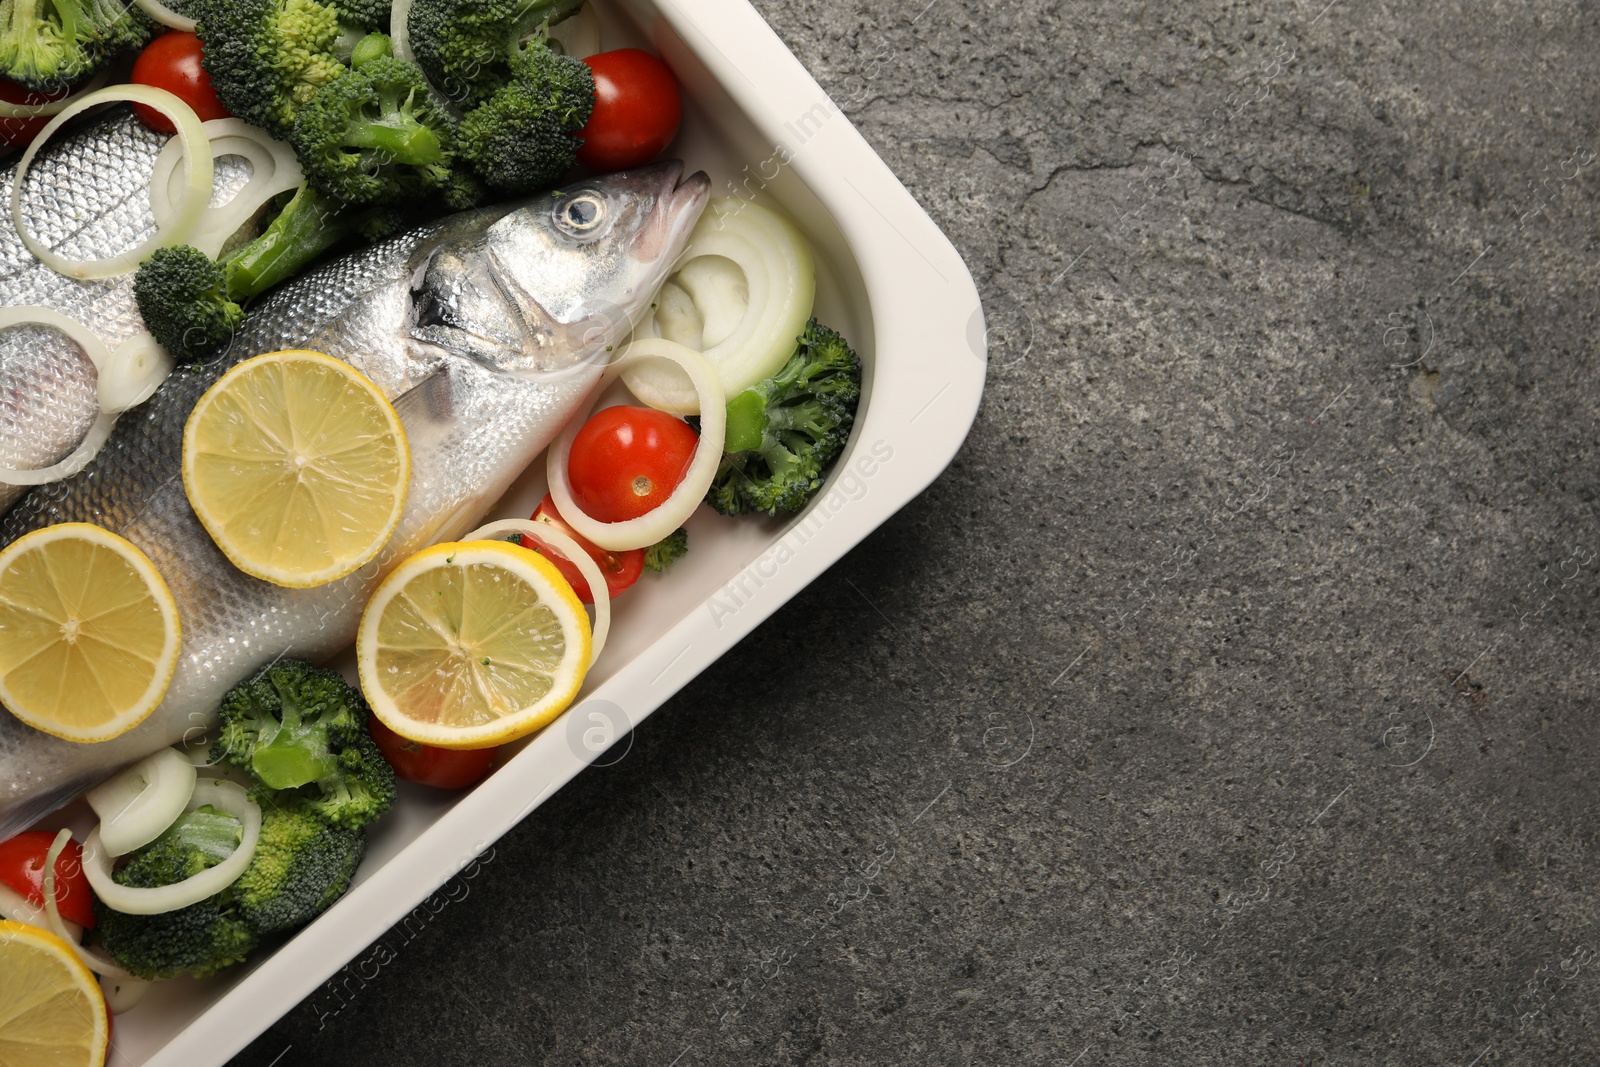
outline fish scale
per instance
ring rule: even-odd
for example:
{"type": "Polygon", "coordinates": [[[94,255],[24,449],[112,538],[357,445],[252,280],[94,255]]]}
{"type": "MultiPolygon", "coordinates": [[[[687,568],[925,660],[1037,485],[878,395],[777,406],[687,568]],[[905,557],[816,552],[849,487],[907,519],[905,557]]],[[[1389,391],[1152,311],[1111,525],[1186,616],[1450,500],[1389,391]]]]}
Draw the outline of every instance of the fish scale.
{"type": "MultiPolygon", "coordinates": [[[[29,169],[21,210],[30,231],[45,245],[73,258],[101,258],[131,248],[149,238],[157,229],[149,203],[147,180],[169,136],[149,130],[125,108],[116,108],[77,131],[54,138],[29,169]]],[[[77,446],[98,413],[97,374],[79,347],[55,331],[31,326],[0,330],[0,467],[25,471],[59,462],[77,446]]],[[[15,162],[0,171],[0,207],[7,211],[0,223],[0,306],[44,306],[85,324],[112,350],[143,328],[133,296],[131,275],[91,282],[69,278],[42,264],[27,250],[9,219],[8,206],[16,170],[15,162]]],[[[238,157],[226,156],[216,160],[212,202],[224,202],[249,180],[250,166],[238,157]]],[[[23,493],[22,488],[0,484],[0,512],[23,493]]]]}
{"type": "Polygon", "coordinates": [[[708,197],[709,181],[700,173],[679,185],[683,167],[675,162],[616,175],[512,205],[455,215],[343,258],[282,287],[253,309],[225,353],[207,366],[179,368],[147,403],[123,416],[100,455],[75,477],[29,491],[0,521],[0,545],[55,522],[99,523],[141,547],[166,579],[179,609],[184,638],[176,675],[161,705],[144,723],[115,740],[84,746],[50,737],[0,713],[0,839],[25,826],[126,763],[209,728],[223,693],[266,663],[286,655],[322,659],[350,645],[369,594],[388,568],[424,545],[466,533],[584,404],[614,346],[619,344],[669,272],[708,197]],[[188,504],[181,478],[182,430],[197,400],[229,367],[254,354],[291,348],[315,349],[362,369],[395,404],[411,448],[412,474],[404,515],[378,559],[344,579],[313,589],[286,589],[246,576],[231,565],[211,541],[188,504]],[[575,199],[598,203],[605,229],[575,235],[562,220],[575,199]]]}

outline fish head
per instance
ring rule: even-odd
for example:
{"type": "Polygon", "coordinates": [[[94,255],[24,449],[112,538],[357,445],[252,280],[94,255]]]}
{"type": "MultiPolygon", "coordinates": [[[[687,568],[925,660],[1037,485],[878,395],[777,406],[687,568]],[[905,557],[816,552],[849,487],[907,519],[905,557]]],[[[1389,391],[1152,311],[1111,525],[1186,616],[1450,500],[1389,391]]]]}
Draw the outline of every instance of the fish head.
{"type": "Polygon", "coordinates": [[[520,203],[483,226],[468,241],[441,239],[414,273],[412,334],[418,340],[505,373],[542,376],[607,362],[612,349],[626,338],[682,252],[709,196],[710,181],[702,171],[684,179],[682,162],[672,161],[577,182],[520,203]]]}

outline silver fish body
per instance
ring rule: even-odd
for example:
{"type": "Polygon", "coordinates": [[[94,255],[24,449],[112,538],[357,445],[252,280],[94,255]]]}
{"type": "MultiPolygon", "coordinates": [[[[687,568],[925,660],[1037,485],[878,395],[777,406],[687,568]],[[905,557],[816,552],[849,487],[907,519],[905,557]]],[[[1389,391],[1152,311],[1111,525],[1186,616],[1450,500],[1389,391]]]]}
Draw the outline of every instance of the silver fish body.
{"type": "MultiPolygon", "coordinates": [[[[123,107],[70,133],[62,134],[45,147],[26,175],[21,210],[26,226],[45,245],[73,258],[98,258],[137,246],[154,234],[156,227],[149,200],[148,179],[168,136],[151,131],[123,107]]],[[[0,468],[26,470],[49,466],[68,456],[98,415],[97,371],[79,347],[51,328],[27,326],[0,330],[0,468]]],[[[40,263],[23,244],[6,210],[17,170],[15,159],[0,171],[0,254],[0,306],[45,306],[87,325],[112,350],[143,327],[133,298],[131,275],[87,282],[67,277],[40,263]]],[[[212,202],[225,202],[249,179],[248,165],[231,155],[217,160],[212,202]]],[[[0,483],[0,513],[23,494],[24,488],[0,483]]]]}
{"type": "Polygon", "coordinates": [[[178,670],[161,706],[140,727],[112,741],[81,746],[36,732],[0,713],[0,838],[13,833],[135,758],[206,730],[225,691],[266,663],[285,655],[322,659],[349,645],[370,592],[390,566],[424,545],[465,533],[549,442],[589,395],[612,347],[623,339],[681,251],[709,193],[703,173],[678,184],[683,168],[674,162],[590,181],[530,201],[454,216],[354,254],[288,284],[252,312],[222,358],[202,368],[179,368],[148,403],[125,414],[101,454],[76,477],[29,491],[0,521],[0,545],[48,524],[85,520],[118,532],[143,549],[165,577],[179,606],[184,639],[178,670]],[[290,590],[247,577],[229,564],[199,524],[185,496],[180,470],[183,426],[198,397],[233,363],[256,354],[289,348],[319,350],[361,368],[396,403],[412,449],[412,476],[403,519],[378,560],[343,580],[316,589],[290,590]]]}

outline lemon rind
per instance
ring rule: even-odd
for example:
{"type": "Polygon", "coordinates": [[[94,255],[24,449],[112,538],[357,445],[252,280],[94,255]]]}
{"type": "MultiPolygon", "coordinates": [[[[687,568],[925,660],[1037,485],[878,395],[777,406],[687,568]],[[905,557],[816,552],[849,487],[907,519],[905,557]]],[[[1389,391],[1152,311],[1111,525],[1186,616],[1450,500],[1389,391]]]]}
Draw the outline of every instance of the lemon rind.
{"type": "Polygon", "coordinates": [[[409,492],[412,458],[408,439],[403,424],[391,403],[368,377],[350,365],[319,352],[308,350],[287,350],[251,357],[233,366],[204,393],[191,412],[185,426],[182,471],[185,494],[194,513],[216,546],[236,569],[250,576],[285,588],[316,588],[349,576],[376,558],[388,543],[402,519],[409,492]],[[242,551],[237,542],[227,537],[216,517],[196,499],[194,462],[198,454],[189,447],[192,430],[227,382],[267,362],[285,362],[300,360],[329,365],[360,386],[378,402],[397,439],[400,469],[400,490],[382,531],[362,554],[316,571],[293,571],[265,566],[242,551]]]}
{"type": "Polygon", "coordinates": [[[0,702],[15,718],[36,730],[72,743],[91,744],[116,739],[140,725],[160,706],[176,672],[182,645],[181,617],[169,585],[145,552],[126,538],[95,524],[74,522],[57,524],[25,534],[0,551],[0,575],[20,555],[41,545],[69,537],[78,537],[111,549],[131,564],[145,580],[161,613],[169,639],[157,661],[158,668],[140,701],[128,711],[106,722],[101,728],[90,731],[65,730],[52,719],[42,718],[29,711],[19,711],[16,697],[0,675],[0,702]]]}
{"type": "Polygon", "coordinates": [[[372,711],[387,726],[405,739],[439,748],[466,750],[493,747],[523,738],[551,724],[576,698],[591,666],[592,634],[587,611],[559,571],[543,556],[507,542],[481,541],[439,544],[414,554],[394,569],[371,598],[361,620],[356,642],[359,679],[372,711]],[[460,556],[499,557],[536,572],[566,610],[558,613],[573,651],[553,677],[557,685],[537,703],[479,728],[425,728],[401,713],[376,675],[377,630],[384,609],[413,577],[432,568],[434,560],[460,556]]]}
{"type": "Polygon", "coordinates": [[[9,943],[20,939],[49,954],[51,958],[63,963],[76,980],[75,984],[90,1004],[95,1028],[92,1035],[93,1043],[80,1046],[57,1046],[71,1048],[83,1047],[88,1064],[103,1064],[109,1051],[110,1031],[110,1012],[106,1005],[97,979],[70,945],[50,931],[28,924],[0,919],[0,943],[9,943]]]}

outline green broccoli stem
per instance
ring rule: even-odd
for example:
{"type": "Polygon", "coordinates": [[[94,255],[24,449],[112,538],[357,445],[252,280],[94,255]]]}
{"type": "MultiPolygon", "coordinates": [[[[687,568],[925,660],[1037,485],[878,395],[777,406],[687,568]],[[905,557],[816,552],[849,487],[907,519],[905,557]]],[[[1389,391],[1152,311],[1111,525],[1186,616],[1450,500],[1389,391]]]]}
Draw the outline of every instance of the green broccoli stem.
{"type": "Polygon", "coordinates": [[[392,57],[392,41],[388,35],[381,33],[371,33],[362,38],[353,49],[350,62],[353,69],[358,69],[379,58],[392,57]]]}
{"type": "Polygon", "coordinates": [[[340,215],[347,209],[303,183],[294,196],[259,237],[224,258],[223,265],[227,273],[229,296],[236,301],[254,297],[295,275],[351,232],[351,224],[340,215]]]}
{"type": "Polygon", "coordinates": [[[404,112],[396,111],[371,122],[358,122],[348,131],[344,140],[349,147],[381,152],[392,162],[407,166],[424,166],[440,162],[445,154],[436,132],[404,112]]]}
{"type": "Polygon", "coordinates": [[[161,836],[181,840],[184,845],[200,853],[213,865],[227,858],[238,848],[242,835],[242,824],[238,819],[209,805],[204,805],[182,817],[161,836]]]}
{"type": "Polygon", "coordinates": [[[252,769],[260,782],[273,790],[291,789],[335,776],[339,769],[338,759],[330,750],[325,730],[306,726],[303,722],[302,710],[294,692],[273,679],[281,702],[279,725],[269,733],[265,731],[252,756],[252,769]]]}
{"type": "Polygon", "coordinates": [[[726,404],[727,420],[724,452],[731,453],[757,451],[763,447],[768,426],[768,408],[769,398],[764,391],[753,387],[737,395],[726,404]]]}

